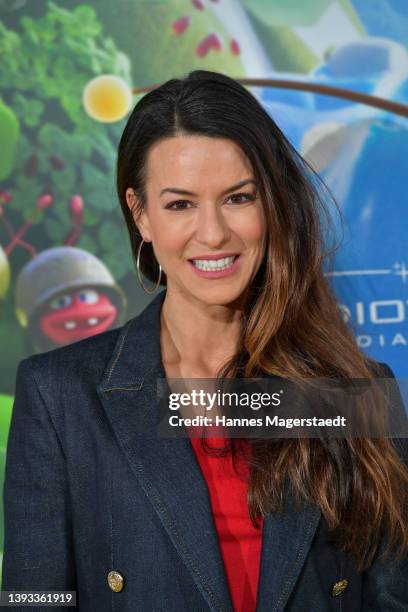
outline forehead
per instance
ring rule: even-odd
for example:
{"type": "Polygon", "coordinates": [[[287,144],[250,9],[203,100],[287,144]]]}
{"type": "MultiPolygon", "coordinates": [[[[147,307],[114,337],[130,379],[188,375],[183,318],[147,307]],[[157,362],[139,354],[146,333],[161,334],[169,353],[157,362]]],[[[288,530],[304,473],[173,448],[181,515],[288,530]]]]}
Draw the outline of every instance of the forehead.
{"type": "Polygon", "coordinates": [[[147,183],[161,189],[171,185],[188,188],[190,182],[194,182],[194,187],[198,187],[196,183],[199,179],[221,184],[236,182],[244,178],[250,178],[253,174],[250,161],[240,147],[230,139],[192,135],[190,136],[179,136],[163,139],[157,142],[150,148],[147,158],[147,183]]]}

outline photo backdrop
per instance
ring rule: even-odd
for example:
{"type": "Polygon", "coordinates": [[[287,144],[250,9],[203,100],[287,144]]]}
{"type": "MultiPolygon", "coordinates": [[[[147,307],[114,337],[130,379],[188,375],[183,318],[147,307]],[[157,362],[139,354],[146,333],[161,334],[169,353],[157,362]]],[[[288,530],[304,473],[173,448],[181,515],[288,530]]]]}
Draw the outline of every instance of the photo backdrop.
{"type": "MultiPolygon", "coordinates": [[[[118,141],[132,107],[143,94],[133,90],[157,84],[196,68],[221,71],[235,78],[287,79],[305,84],[303,89],[250,86],[253,92],[296,147],[321,175],[339,202],[347,224],[342,244],[328,273],[339,297],[339,307],[354,331],[361,348],[376,359],[387,362],[400,378],[408,376],[407,347],[408,282],[406,161],[408,150],[406,107],[408,92],[408,3],[403,0],[241,0],[115,0],[80,1],[74,0],[0,0],[0,280],[0,486],[2,482],[17,363],[28,355],[67,344],[117,326],[141,311],[150,299],[140,288],[115,192],[114,166],[118,141]],[[311,82],[400,103],[400,112],[352,100],[345,94],[335,97],[307,91],[311,82]]],[[[1,513],[0,548],[3,541],[1,513]]]]}

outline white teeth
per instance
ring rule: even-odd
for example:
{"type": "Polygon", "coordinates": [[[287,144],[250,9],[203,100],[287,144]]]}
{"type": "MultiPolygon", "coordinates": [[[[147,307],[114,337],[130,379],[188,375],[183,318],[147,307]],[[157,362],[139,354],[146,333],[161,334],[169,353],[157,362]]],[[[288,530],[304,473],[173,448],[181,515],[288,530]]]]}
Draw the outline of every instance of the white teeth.
{"type": "MultiPolygon", "coordinates": [[[[66,321],[64,324],[64,328],[70,330],[77,328],[77,323],[74,321],[66,321]]],[[[99,319],[96,317],[91,317],[87,319],[87,323],[91,326],[95,326],[99,323],[99,319]]]]}
{"type": "Polygon", "coordinates": [[[64,323],[65,330],[66,329],[73,329],[77,327],[77,323],[74,321],[68,321],[64,323]]]}
{"type": "Polygon", "coordinates": [[[235,256],[231,256],[229,257],[223,258],[216,260],[193,260],[194,265],[199,269],[206,271],[217,271],[224,270],[230,267],[234,263],[235,256]]]}

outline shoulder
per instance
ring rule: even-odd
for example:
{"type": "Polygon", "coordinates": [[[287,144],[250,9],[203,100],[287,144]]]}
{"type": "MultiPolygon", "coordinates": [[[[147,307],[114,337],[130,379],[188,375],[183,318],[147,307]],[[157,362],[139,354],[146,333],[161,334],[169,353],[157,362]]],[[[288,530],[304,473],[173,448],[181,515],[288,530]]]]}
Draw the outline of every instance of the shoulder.
{"type": "MultiPolygon", "coordinates": [[[[369,360],[369,365],[378,378],[391,379],[386,381],[386,385],[387,393],[389,397],[389,401],[393,411],[393,417],[400,426],[403,427],[405,432],[408,431],[407,418],[407,411],[403,397],[396,375],[390,366],[384,362],[378,362],[373,360],[369,360]]],[[[401,430],[401,437],[390,436],[390,439],[398,454],[404,463],[408,471],[408,439],[401,430]]]]}
{"type": "Polygon", "coordinates": [[[378,377],[382,377],[395,378],[395,375],[392,369],[388,364],[384,362],[380,362],[373,359],[366,357],[366,363],[369,369],[378,377]]]}
{"type": "Polygon", "coordinates": [[[131,323],[132,319],[121,326],[64,346],[29,356],[20,361],[18,366],[17,381],[19,372],[30,372],[35,379],[48,387],[52,386],[54,382],[59,381],[59,383],[77,378],[93,383],[98,382],[111,356],[115,346],[120,336],[131,323]]]}

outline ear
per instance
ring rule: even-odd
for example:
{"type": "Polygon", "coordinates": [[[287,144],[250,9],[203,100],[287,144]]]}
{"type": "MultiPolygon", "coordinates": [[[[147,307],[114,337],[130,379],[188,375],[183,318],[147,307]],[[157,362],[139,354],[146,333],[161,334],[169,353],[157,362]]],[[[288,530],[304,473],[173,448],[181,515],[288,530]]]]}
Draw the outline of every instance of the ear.
{"type": "Polygon", "coordinates": [[[128,188],[126,191],[126,198],[127,204],[132,214],[135,223],[143,239],[147,241],[151,241],[150,227],[147,214],[145,210],[143,210],[139,200],[137,196],[132,188],[128,188]]]}

